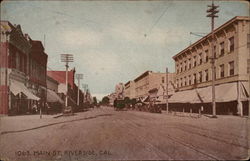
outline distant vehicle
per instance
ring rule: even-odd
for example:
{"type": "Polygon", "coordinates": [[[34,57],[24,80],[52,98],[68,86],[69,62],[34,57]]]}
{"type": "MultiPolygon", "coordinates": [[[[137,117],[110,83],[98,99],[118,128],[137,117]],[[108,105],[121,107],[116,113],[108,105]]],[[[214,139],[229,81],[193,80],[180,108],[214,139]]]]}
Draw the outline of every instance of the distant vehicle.
{"type": "Polygon", "coordinates": [[[121,110],[125,108],[125,103],[124,99],[115,99],[114,102],[114,106],[115,110],[121,110]]]}

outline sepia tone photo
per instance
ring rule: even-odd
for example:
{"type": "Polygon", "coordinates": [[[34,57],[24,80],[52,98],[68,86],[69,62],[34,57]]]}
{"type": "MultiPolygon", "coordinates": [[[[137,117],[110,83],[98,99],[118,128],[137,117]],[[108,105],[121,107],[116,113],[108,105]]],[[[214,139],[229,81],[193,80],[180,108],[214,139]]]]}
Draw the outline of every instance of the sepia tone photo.
{"type": "Polygon", "coordinates": [[[0,160],[7,161],[72,161],[95,160],[249,160],[250,154],[250,21],[249,1],[237,0],[118,0],[2,0],[0,6],[0,160]]]}

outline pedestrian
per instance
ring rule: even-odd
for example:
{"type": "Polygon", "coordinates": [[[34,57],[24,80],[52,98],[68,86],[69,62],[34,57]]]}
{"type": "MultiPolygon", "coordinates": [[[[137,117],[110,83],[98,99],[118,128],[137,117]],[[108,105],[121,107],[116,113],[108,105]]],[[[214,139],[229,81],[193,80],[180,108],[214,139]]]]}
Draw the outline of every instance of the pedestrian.
{"type": "Polygon", "coordinates": [[[45,106],[47,113],[48,115],[50,112],[50,110],[51,108],[47,102],[46,101],[45,106]]]}
{"type": "Polygon", "coordinates": [[[32,107],[32,113],[35,114],[37,113],[37,106],[35,102],[32,107]]]}

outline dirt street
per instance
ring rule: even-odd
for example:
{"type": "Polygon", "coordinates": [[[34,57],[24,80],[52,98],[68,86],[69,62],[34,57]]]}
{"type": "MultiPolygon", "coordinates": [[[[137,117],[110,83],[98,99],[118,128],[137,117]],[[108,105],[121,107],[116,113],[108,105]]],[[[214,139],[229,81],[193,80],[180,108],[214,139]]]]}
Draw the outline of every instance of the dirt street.
{"type": "Polygon", "coordinates": [[[38,115],[6,117],[1,117],[0,153],[1,159],[8,160],[40,160],[61,160],[65,161],[76,160],[115,160],[119,159],[126,160],[149,160],[178,160],[182,159],[197,160],[218,160],[222,159],[237,160],[247,158],[248,146],[249,142],[248,137],[249,133],[247,128],[249,124],[247,118],[242,118],[234,116],[220,116],[216,119],[212,119],[207,117],[195,118],[174,116],[166,113],[158,114],[135,111],[115,111],[109,107],[103,107],[81,113],[77,113],[73,116],[54,118],[50,115],[44,116],[40,120],[38,115]]]}

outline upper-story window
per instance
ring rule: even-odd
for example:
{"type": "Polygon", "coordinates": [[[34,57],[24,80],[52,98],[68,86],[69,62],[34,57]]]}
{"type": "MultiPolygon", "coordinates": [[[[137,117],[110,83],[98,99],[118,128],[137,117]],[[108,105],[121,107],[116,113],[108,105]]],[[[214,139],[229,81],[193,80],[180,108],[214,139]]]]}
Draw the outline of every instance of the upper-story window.
{"type": "Polygon", "coordinates": [[[184,69],[186,72],[187,68],[187,61],[184,61],[184,69]]]}
{"type": "Polygon", "coordinates": [[[247,34],[247,48],[250,48],[250,34],[247,34]]]}
{"type": "Polygon", "coordinates": [[[182,63],[180,63],[180,72],[182,72],[182,63]]]}
{"type": "Polygon", "coordinates": [[[202,72],[199,72],[199,82],[202,82],[202,72]]]}
{"type": "Polygon", "coordinates": [[[205,70],[205,80],[208,81],[208,77],[209,73],[208,75],[208,70],[209,69],[205,70]]]}
{"type": "Polygon", "coordinates": [[[221,65],[220,66],[220,78],[223,78],[225,75],[224,68],[224,64],[223,64],[221,65]]]}
{"type": "Polygon", "coordinates": [[[179,71],[179,67],[177,63],[176,68],[177,71],[176,71],[178,75],[179,71]]]}
{"type": "Polygon", "coordinates": [[[191,57],[188,61],[188,69],[191,69],[191,57]]]}
{"type": "Polygon", "coordinates": [[[202,63],[202,53],[199,53],[199,65],[203,64],[202,63]]]}
{"type": "Polygon", "coordinates": [[[224,56],[225,51],[224,48],[224,42],[221,42],[220,45],[220,56],[224,56]]]}
{"type": "Polygon", "coordinates": [[[230,76],[234,75],[234,61],[230,61],[232,62],[229,62],[229,74],[230,76]]]}
{"type": "Polygon", "coordinates": [[[186,77],[185,75],[183,82],[184,80],[184,86],[186,86],[186,77]]]}
{"type": "Polygon", "coordinates": [[[196,67],[196,56],[194,56],[193,59],[193,67],[196,67]]]}
{"type": "Polygon", "coordinates": [[[189,85],[191,85],[191,75],[189,75],[189,85]]]}
{"type": "Polygon", "coordinates": [[[193,81],[195,85],[197,82],[196,74],[193,74],[193,81]]]}
{"type": "Polygon", "coordinates": [[[229,38],[229,52],[233,52],[234,50],[234,37],[233,36],[229,38]]]}
{"type": "Polygon", "coordinates": [[[164,83],[164,77],[162,77],[162,83],[164,83]]]}
{"type": "MultiPolygon", "coordinates": [[[[214,49],[214,58],[216,58],[216,49],[217,49],[215,44],[214,49]]],[[[212,54],[213,54],[213,53],[212,52],[212,54]]]]}
{"type": "Polygon", "coordinates": [[[20,70],[20,56],[18,52],[16,52],[16,69],[19,70],[20,70]]]}
{"type": "Polygon", "coordinates": [[[207,64],[208,60],[208,50],[209,49],[205,50],[205,61],[207,64]]]}

